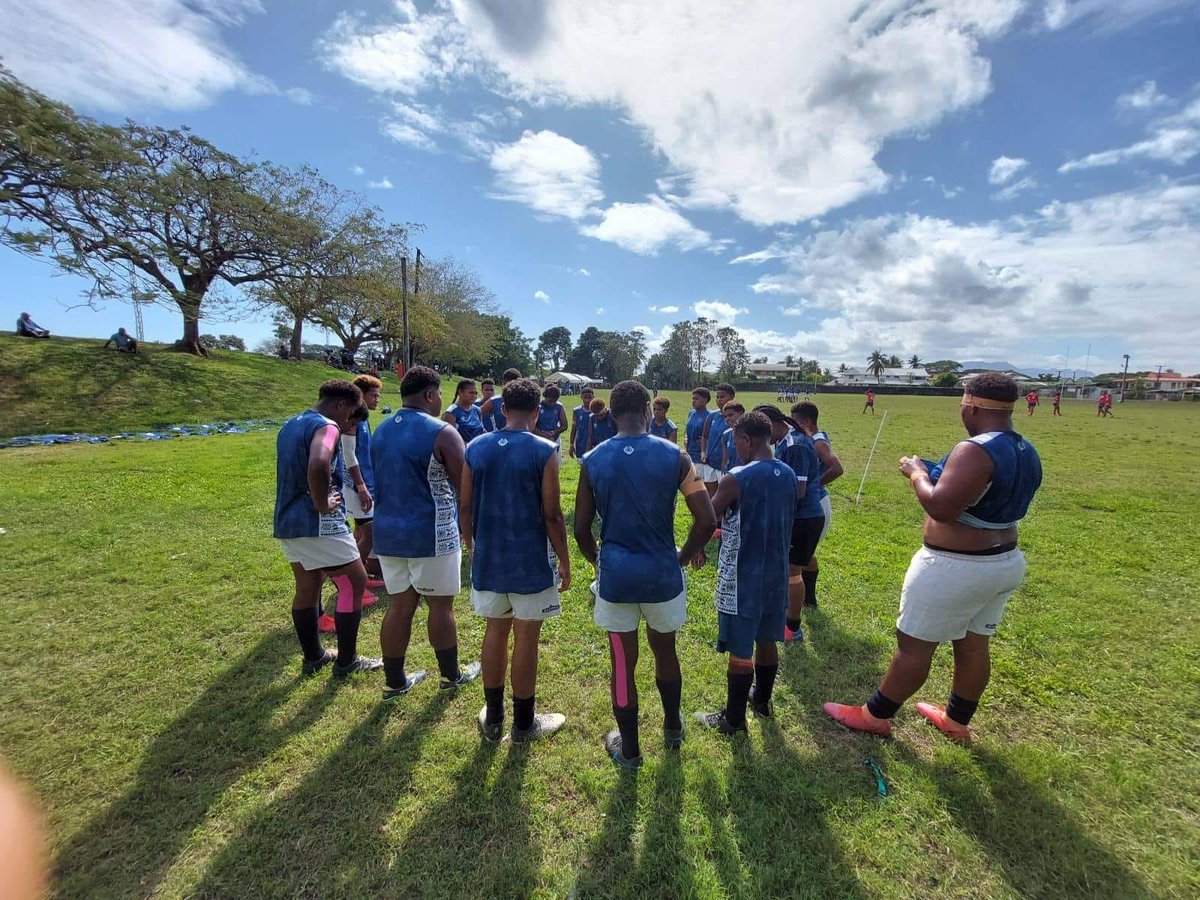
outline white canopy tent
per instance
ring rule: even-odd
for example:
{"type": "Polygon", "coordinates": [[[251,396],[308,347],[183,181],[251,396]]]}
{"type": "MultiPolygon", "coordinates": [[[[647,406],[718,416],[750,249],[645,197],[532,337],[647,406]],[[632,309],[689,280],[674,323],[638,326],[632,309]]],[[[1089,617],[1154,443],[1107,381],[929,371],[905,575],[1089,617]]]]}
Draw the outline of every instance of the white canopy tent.
{"type": "Polygon", "coordinates": [[[560,371],[549,375],[546,379],[547,384],[553,383],[561,386],[570,385],[576,388],[581,388],[587,386],[597,386],[602,384],[602,380],[587,377],[582,375],[560,371]]]}

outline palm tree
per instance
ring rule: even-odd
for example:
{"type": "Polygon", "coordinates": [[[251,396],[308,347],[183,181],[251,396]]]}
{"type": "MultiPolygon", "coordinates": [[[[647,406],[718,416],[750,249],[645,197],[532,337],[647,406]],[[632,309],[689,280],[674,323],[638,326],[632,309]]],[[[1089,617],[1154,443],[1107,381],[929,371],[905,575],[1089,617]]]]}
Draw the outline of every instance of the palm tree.
{"type": "Polygon", "coordinates": [[[903,360],[897,355],[893,354],[887,357],[887,366],[893,368],[899,368],[903,366],[903,360]]]}
{"type": "Polygon", "coordinates": [[[884,355],[880,349],[876,349],[869,356],[867,360],[868,364],[867,368],[878,381],[882,376],[884,371],[888,366],[888,358],[884,355]]]}
{"type": "Polygon", "coordinates": [[[839,364],[838,370],[837,370],[840,375],[844,375],[848,370],[849,367],[844,363],[839,364]]]}
{"type": "Polygon", "coordinates": [[[922,362],[920,358],[916,353],[909,359],[909,367],[913,369],[921,368],[922,362]]]}

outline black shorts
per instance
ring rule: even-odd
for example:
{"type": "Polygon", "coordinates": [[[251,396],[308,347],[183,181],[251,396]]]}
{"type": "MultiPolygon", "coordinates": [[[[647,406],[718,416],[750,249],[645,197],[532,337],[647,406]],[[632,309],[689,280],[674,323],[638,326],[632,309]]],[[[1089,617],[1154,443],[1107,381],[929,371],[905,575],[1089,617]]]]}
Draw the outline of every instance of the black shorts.
{"type": "Polygon", "coordinates": [[[789,556],[789,564],[796,566],[804,566],[810,563],[815,552],[825,525],[824,515],[819,517],[794,519],[789,556]]]}

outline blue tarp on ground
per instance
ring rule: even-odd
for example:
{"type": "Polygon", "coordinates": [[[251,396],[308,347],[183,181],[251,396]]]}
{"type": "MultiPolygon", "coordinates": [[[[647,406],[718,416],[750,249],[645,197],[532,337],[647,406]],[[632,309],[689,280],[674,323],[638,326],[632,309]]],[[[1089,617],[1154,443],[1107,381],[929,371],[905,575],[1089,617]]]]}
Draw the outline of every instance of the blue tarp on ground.
{"type": "Polygon", "coordinates": [[[242,434],[280,427],[281,421],[271,419],[189,425],[170,426],[153,431],[135,432],[126,432],[110,435],[99,435],[82,433],[25,435],[0,440],[0,449],[21,447],[79,443],[98,444],[119,440],[150,441],[171,439],[177,437],[208,436],[220,434],[242,434]]]}

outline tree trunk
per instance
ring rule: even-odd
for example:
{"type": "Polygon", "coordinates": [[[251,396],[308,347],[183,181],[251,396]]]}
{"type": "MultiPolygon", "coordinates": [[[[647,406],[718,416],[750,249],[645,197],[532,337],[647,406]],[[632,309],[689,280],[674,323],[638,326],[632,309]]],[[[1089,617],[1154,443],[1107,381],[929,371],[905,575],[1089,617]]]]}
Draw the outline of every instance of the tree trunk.
{"type": "Polygon", "coordinates": [[[295,315],[291,338],[290,354],[291,358],[298,361],[302,359],[302,333],[303,317],[299,315],[295,315]]]}
{"type": "Polygon", "coordinates": [[[206,283],[200,275],[180,275],[186,293],[182,298],[176,297],[177,304],[183,314],[184,324],[183,336],[174,346],[174,350],[201,356],[209,356],[208,352],[200,342],[200,314],[202,301],[210,282],[206,283]]]}

